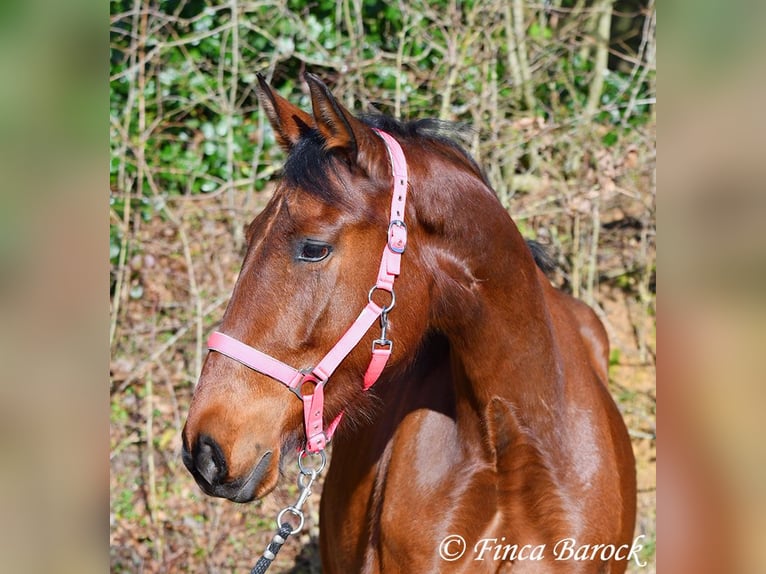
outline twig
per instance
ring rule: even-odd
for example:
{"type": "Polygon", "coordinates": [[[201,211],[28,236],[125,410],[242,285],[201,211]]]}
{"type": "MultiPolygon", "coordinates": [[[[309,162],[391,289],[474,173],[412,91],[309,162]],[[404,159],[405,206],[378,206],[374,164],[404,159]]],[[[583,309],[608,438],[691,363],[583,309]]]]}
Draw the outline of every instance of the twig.
{"type": "Polygon", "coordinates": [[[600,193],[593,198],[593,208],[592,212],[593,216],[591,223],[592,230],[587,279],[587,288],[586,292],[587,296],[586,302],[592,304],[595,299],[596,283],[598,263],[597,258],[599,247],[599,237],[601,224],[600,221],[600,193]]]}
{"type": "Polygon", "coordinates": [[[585,108],[585,113],[589,115],[593,115],[599,106],[604,83],[604,77],[607,70],[608,58],[608,49],[611,25],[612,7],[614,0],[602,0],[598,9],[600,12],[596,33],[596,51],[594,59],[594,63],[593,76],[590,84],[588,97],[585,108]]]}
{"type": "MultiPolygon", "coordinates": [[[[192,327],[197,325],[196,319],[188,322],[180,328],[160,347],[147,359],[137,366],[120,386],[115,391],[122,394],[130,385],[144,375],[146,369],[158,360],[165,352],[176,344],[192,327]]],[[[217,298],[208,306],[202,310],[202,317],[207,316],[229,299],[230,295],[228,294],[217,298]]]]}
{"type": "MultiPolygon", "coordinates": [[[[195,312],[196,337],[194,371],[194,378],[198,377],[201,371],[202,360],[203,332],[203,320],[202,303],[194,268],[194,261],[191,253],[190,244],[182,221],[178,219],[168,206],[164,200],[161,204],[161,210],[176,227],[181,241],[186,265],[190,292],[194,302],[195,312]]],[[[160,191],[147,167],[146,180],[155,197],[161,197],[160,191]]],[[[141,159],[143,162],[143,155],[141,159]]]]}
{"type": "Polygon", "coordinates": [[[168,48],[197,43],[206,38],[216,36],[231,27],[231,22],[205,32],[193,35],[186,36],[179,40],[159,43],[155,46],[135,63],[109,78],[111,83],[122,78],[131,76],[145,68],[147,64],[151,62],[164,50],[168,48]]]}
{"type": "Polygon", "coordinates": [[[638,329],[639,361],[643,364],[648,363],[648,342],[647,323],[646,318],[650,316],[650,308],[652,304],[652,299],[650,293],[650,285],[654,263],[654,258],[650,253],[648,247],[649,240],[648,235],[649,227],[645,221],[642,226],[640,245],[640,259],[643,263],[644,268],[638,284],[638,294],[643,313],[639,322],[638,329]]]}
{"type": "Polygon", "coordinates": [[[656,440],[656,435],[648,433],[642,431],[629,428],[628,431],[629,435],[634,438],[639,438],[643,439],[656,440]]]}
{"type": "MultiPolygon", "coordinates": [[[[230,9],[232,22],[231,33],[231,51],[230,84],[225,116],[227,128],[226,137],[226,161],[227,177],[234,178],[234,116],[236,112],[237,91],[240,78],[239,65],[240,56],[239,33],[239,17],[238,0],[230,0],[230,9]]],[[[236,249],[240,249],[244,240],[242,226],[236,223],[232,217],[231,235],[236,249]]],[[[235,200],[233,186],[228,193],[229,210],[233,215],[235,200]]],[[[221,53],[221,63],[226,61],[225,54],[221,53]]],[[[225,84],[222,80],[220,84],[222,90],[225,84]]],[[[225,43],[222,43],[222,51],[225,51],[225,43]]]]}
{"type": "Polygon", "coordinates": [[[625,127],[637,104],[639,92],[648,75],[649,71],[654,68],[653,62],[655,54],[654,49],[655,43],[654,36],[656,24],[656,10],[654,4],[654,0],[650,0],[648,8],[651,14],[646,17],[644,24],[642,40],[637,59],[638,60],[631,73],[630,82],[634,81],[639,65],[641,68],[641,73],[637,81],[635,81],[629,102],[622,117],[622,123],[625,127]]]}
{"type": "Polygon", "coordinates": [[[572,293],[574,297],[579,298],[581,289],[581,280],[580,276],[581,264],[581,244],[581,220],[579,212],[575,211],[573,218],[573,232],[572,230],[573,240],[572,267],[571,282],[572,293]]]}
{"type": "Polygon", "coordinates": [[[156,551],[157,560],[162,564],[163,558],[163,543],[162,528],[158,521],[158,512],[155,459],[153,425],[154,421],[153,388],[153,379],[150,373],[146,378],[145,392],[146,410],[145,433],[146,437],[148,485],[147,500],[147,504],[150,521],[154,527],[156,535],[153,546],[156,551]]]}
{"type": "MultiPolygon", "coordinates": [[[[131,186],[127,184],[126,172],[127,164],[126,160],[129,138],[123,134],[120,152],[121,161],[118,171],[118,182],[122,186],[123,200],[122,236],[120,240],[120,251],[116,273],[115,291],[112,299],[109,337],[110,349],[113,349],[121,304],[123,285],[127,271],[126,266],[130,224],[131,194],[131,186]]],[[[134,79],[132,75],[129,79],[130,87],[126,104],[123,110],[124,126],[121,131],[125,134],[129,133],[133,107],[135,99],[134,79]]],[[[138,29],[140,12],[137,10],[133,15],[132,30],[138,29]]],[[[131,53],[131,60],[135,62],[138,57],[138,48],[131,53]]],[[[137,44],[139,40],[133,40],[131,46],[137,44]]]]}
{"type": "Polygon", "coordinates": [[[514,93],[514,99],[521,102],[521,90],[523,83],[517,51],[515,36],[513,28],[513,20],[510,2],[504,3],[504,20],[507,48],[507,56],[508,66],[512,81],[512,86],[514,93]]]}
{"type": "Polygon", "coordinates": [[[173,416],[176,432],[180,434],[182,430],[182,424],[180,408],[172,381],[172,377],[166,366],[162,363],[157,363],[157,367],[161,372],[172,406],[173,416]]]}
{"type": "Polygon", "coordinates": [[[519,70],[521,75],[522,85],[522,91],[527,109],[534,110],[536,101],[534,96],[526,45],[526,27],[523,4],[522,0],[513,0],[513,28],[516,39],[516,46],[518,54],[519,70]]]}
{"type": "MultiPolygon", "coordinates": [[[[166,203],[162,203],[162,210],[171,222],[176,225],[181,242],[184,255],[184,259],[187,266],[187,274],[189,282],[189,289],[194,303],[195,313],[195,346],[194,377],[198,377],[201,371],[203,348],[203,321],[205,314],[202,308],[202,302],[194,268],[194,261],[191,254],[190,244],[183,224],[168,207],[166,203]]],[[[155,194],[160,193],[150,175],[147,180],[155,194]]]]}

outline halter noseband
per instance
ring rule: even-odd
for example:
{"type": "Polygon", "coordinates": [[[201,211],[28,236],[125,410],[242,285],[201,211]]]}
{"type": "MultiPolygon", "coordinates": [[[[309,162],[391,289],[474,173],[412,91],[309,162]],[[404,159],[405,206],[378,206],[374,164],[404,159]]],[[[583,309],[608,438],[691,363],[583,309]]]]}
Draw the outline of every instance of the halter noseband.
{"type": "Polygon", "coordinates": [[[401,256],[407,246],[407,230],[404,219],[407,185],[407,163],[401,148],[397,141],[387,133],[376,129],[388,151],[394,179],[387,243],[384,247],[376,283],[369,291],[367,305],[349,328],[314,368],[298,370],[236,339],[218,331],[211,333],[207,343],[209,349],[216,351],[284,384],[303,402],[306,440],[306,451],[313,453],[322,451],[333,434],[343,415],[343,411],[323,430],[324,387],[330,377],[343,360],[358,344],[375,321],[380,317],[381,337],[373,342],[371,360],[363,379],[363,391],[369,389],[379,378],[392,352],[393,344],[386,336],[388,314],[395,305],[394,280],[399,275],[401,256]],[[387,291],[391,297],[389,305],[381,307],[371,299],[376,290],[387,291]],[[313,394],[303,394],[302,390],[305,383],[314,383],[313,394]]]}

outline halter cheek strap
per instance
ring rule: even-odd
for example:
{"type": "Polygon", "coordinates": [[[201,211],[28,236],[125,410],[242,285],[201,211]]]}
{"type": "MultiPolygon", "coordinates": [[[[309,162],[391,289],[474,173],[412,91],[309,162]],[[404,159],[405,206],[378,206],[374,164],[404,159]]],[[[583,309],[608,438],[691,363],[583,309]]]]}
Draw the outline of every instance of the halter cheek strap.
{"type": "Polygon", "coordinates": [[[327,430],[323,429],[324,388],[330,377],[345,358],[359,343],[376,320],[380,319],[381,337],[373,342],[371,359],[363,380],[363,390],[368,390],[379,378],[392,352],[393,344],[387,337],[388,314],[395,305],[394,282],[400,272],[401,256],[407,247],[407,230],[404,219],[408,180],[406,159],[398,142],[390,135],[380,130],[375,130],[382,139],[387,149],[393,173],[393,189],[387,239],[382,255],[376,282],[369,292],[367,305],[340,339],[314,368],[302,370],[296,369],[228,335],[217,331],[212,333],[207,341],[210,351],[216,351],[284,384],[303,401],[304,409],[304,422],[306,438],[306,450],[313,453],[323,450],[343,417],[343,411],[328,425],[327,430]],[[390,293],[391,302],[383,308],[371,299],[377,289],[390,293]],[[308,383],[314,384],[313,393],[303,395],[303,387],[308,383]]]}

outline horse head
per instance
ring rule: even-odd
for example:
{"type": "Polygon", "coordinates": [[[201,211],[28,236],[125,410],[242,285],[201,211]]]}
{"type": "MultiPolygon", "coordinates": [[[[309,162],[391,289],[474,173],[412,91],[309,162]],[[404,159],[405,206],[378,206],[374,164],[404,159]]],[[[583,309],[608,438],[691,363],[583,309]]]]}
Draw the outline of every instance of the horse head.
{"type": "MultiPolygon", "coordinates": [[[[366,304],[389,309],[394,295],[374,289],[379,272],[380,254],[387,242],[393,176],[386,143],[372,127],[351,114],[316,76],[307,75],[313,114],[306,113],[273,92],[269,85],[259,77],[258,96],[280,145],[289,153],[282,178],[267,206],[251,223],[247,232],[247,251],[233,292],[218,332],[301,372],[309,373],[349,327],[366,304]]],[[[304,410],[294,396],[310,396],[317,380],[301,381],[293,389],[216,351],[207,355],[183,431],[183,460],[205,493],[241,502],[264,496],[278,484],[280,456],[303,442],[304,410]]],[[[417,222],[414,206],[409,205],[401,219],[408,220],[410,239],[396,296],[401,303],[388,319],[387,332],[396,345],[386,370],[394,371],[412,356],[425,329],[429,317],[427,272],[418,269],[417,222]]],[[[364,416],[366,402],[361,383],[379,330],[372,326],[334,371],[324,393],[323,427],[345,410],[345,425],[352,425],[355,417],[364,416]]]]}

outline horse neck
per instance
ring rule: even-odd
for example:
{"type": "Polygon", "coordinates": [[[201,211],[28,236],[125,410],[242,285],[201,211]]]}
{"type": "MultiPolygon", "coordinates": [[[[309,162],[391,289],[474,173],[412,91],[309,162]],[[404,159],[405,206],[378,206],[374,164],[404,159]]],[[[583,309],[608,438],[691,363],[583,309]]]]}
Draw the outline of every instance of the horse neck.
{"type": "Polygon", "coordinates": [[[561,371],[552,331],[552,322],[546,306],[542,277],[522,236],[493,193],[479,180],[466,171],[459,178],[452,175],[448,182],[432,178],[418,189],[416,181],[413,188],[421,214],[435,208],[444,215],[441,221],[426,218],[426,226],[439,232],[430,236],[431,243],[423,251],[435,284],[436,300],[431,312],[433,327],[447,337],[451,347],[456,394],[469,399],[477,410],[483,409],[494,396],[508,399],[522,412],[538,411],[541,403],[552,408],[561,401],[561,371]]]}

